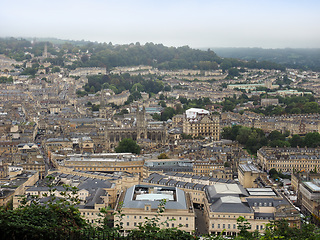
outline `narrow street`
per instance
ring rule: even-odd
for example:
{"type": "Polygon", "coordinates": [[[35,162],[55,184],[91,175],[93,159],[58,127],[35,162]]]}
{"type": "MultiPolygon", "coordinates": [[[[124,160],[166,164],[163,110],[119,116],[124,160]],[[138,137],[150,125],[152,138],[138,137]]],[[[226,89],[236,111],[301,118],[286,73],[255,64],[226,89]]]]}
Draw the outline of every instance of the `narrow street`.
{"type": "Polygon", "coordinates": [[[206,229],[206,223],[202,210],[198,209],[195,208],[196,219],[195,221],[196,231],[196,235],[203,235],[208,233],[206,229]]]}

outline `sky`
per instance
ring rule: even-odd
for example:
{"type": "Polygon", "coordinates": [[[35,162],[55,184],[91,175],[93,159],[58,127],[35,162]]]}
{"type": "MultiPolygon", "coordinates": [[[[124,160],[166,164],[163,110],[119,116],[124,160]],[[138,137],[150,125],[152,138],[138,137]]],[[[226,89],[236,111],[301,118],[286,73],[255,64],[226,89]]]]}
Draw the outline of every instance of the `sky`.
{"type": "Polygon", "coordinates": [[[82,40],[112,43],[117,44],[126,44],[139,42],[144,45],[146,42],[161,43],[167,46],[183,46],[187,45],[193,48],[236,47],[289,48],[320,48],[320,0],[314,0],[165,0],[32,0],[0,0],[0,37],[50,37],[67,40],[82,40]]]}

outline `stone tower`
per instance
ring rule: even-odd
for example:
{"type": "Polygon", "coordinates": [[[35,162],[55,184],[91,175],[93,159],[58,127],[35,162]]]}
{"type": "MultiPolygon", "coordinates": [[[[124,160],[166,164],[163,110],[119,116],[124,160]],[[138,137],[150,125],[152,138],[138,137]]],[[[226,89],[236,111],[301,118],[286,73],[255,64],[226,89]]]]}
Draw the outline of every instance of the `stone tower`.
{"type": "Polygon", "coordinates": [[[107,110],[105,102],[105,93],[104,89],[101,90],[100,101],[99,116],[101,118],[107,118],[107,110]]]}
{"type": "Polygon", "coordinates": [[[47,43],[45,43],[43,55],[44,58],[48,58],[47,45],[47,43]]]}
{"type": "Polygon", "coordinates": [[[143,109],[140,111],[138,106],[137,111],[136,117],[137,135],[137,139],[143,139],[147,138],[147,126],[145,118],[146,118],[145,113],[145,108],[143,105],[143,109]]]}

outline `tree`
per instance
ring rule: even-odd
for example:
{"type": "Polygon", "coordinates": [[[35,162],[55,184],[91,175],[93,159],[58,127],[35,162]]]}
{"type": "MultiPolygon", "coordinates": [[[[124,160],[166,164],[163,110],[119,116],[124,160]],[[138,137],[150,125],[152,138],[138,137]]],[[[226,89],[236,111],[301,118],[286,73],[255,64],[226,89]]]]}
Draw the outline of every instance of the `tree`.
{"type": "Polygon", "coordinates": [[[303,139],[300,137],[301,136],[296,134],[294,135],[290,138],[289,137],[289,142],[291,146],[291,147],[295,147],[300,146],[298,147],[303,147],[303,139]]]}
{"type": "Polygon", "coordinates": [[[274,147],[290,147],[290,143],[286,141],[278,140],[274,140],[270,142],[269,145],[269,146],[274,147]]]}
{"type": "Polygon", "coordinates": [[[160,101],[161,100],[165,100],[165,98],[164,94],[161,93],[159,96],[160,101]]]}
{"type": "Polygon", "coordinates": [[[154,113],[152,116],[153,119],[159,121],[161,120],[161,115],[157,113],[154,113]]]}
{"type": "Polygon", "coordinates": [[[224,164],[224,167],[229,168],[230,167],[230,163],[226,161],[224,164]]]}
{"type": "Polygon", "coordinates": [[[53,67],[51,71],[53,73],[60,72],[61,71],[59,67],[55,66],[57,67],[53,67]]]}
{"type": "Polygon", "coordinates": [[[304,104],[303,109],[303,113],[318,113],[319,111],[319,107],[318,103],[314,102],[308,102],[304,104]]]}
{"type": "Polygon", "coordinates": [[[268,140],[272,141],[277,140],[285,141],[283,140],[285,140],[285,136],[280,132],[276,130],[275,130],[271,132],[268,137],[268,140]]]}
{"type": "Polygon", "coordinates": [[[304,138],[303,142],[305,146],[310,147],[316,147],[320,146],[320,134],[318,132],[314,132],[312,133],[307,133],[305,137],[304,138]]]}
{"type": "Polygon", "coordinates": [[[167,121],[167,120],[172,118],[175,114],[175,110],[171,107],[166,107],[161,113],[161,121],[167,121]]]}
{"type": "Polygon", "coordinates": [[[132,87],[130,92],[138,91],[139,92],[143,92],[144,90],[144,86],[140,83],[135,83],[132,87]]]}
{"type": "Polygon", "coordinates": [[[92,229],[90,225],[83,219],[78,209],[74,205],[79,203],[79,199],[77,197],[77,188],[64,185],[62,186],[66,189],[59,194],[65,197],[60,198],[56,197],[55,194],[54,186],[49,184],[49,192],[47,195],[47,201],[40,205],[40,200],[35,196],[24,197],[21,201],[22,205],[18,208],[11,210],[0,209],[0,239],[61,239],[61,235],[66,235],[72,231],[77,231],[89,229],[92,229]]]}
{"type": "Polygon", "coordinates": [[[170,158],[166,155],[168,154],[162,153],[158,156],[158,159],[167,159],[170,158]]]}
{"type": "Polygon", "coordinates": [[[95,87],[93,86],[92,85],[89,92],[91,93],[95,93],[95,87]]]}
{"type": "Polygon", "coordinates": [[[133,140],[130,138],[126,138],[121,141],[120,141],[118,145],[115,149],[116,152],[119,153],[134,153],[139,154],[141,150],[140,146],[133,140]]]}
{"type": "Polygon", "coordinates": [[[240,71],[236,68],[230,68],[228,71],[228,75],[231,77],[235,77],[240,75],[239,72],[240,71]]]}
{"type": "Polygon", "coordinates": [[[89,56],[87,55],[83,55],[81,56],[81,60],[84,64],[85,63],[89,60],[89,56]]]}
{"type": "Polygon", "coordinates": [[[238,134],[236,138],[237,141],[241,144],[246,144],[249,138],[249,136],[251,133],[251,129],[247,127],[241,127],[239,130],[238,134]]]}
{"type": "Polygon", "coordinates": [[[273,168],[269,170],[269,175],[271,176],[275,174],[277,174],[277,172],[275,168],[273,168]]]}
{"type": "Polygon", "coordinates": [[[238,237],[241,239],[253,239],[253,233],[248,231],[251,229],[251,224],[243,217],[241,216],[237,218],[237,227],[240,232],[239,231],[238,237]]]}

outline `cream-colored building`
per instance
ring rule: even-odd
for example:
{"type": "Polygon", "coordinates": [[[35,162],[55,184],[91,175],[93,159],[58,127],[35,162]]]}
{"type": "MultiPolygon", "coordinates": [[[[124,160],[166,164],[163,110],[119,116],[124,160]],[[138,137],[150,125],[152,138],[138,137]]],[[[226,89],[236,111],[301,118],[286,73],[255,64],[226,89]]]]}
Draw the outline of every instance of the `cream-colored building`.
{"type": "Polygon", "coordinates": [[[261,166],[263,170],[269,170],[274,168],[278,171],[285,172],[291,172],[295,171],[297,172],[304,171],[306,172],[315,171],[315,170],[319,172],[320,168],[320,148],[279,148],[263,147],[257,151],[258,161],[259,165],[261,166]]]}
{"type": "Polygon", "coordinates": [[[221,179],[211,177],[195,175],[179,173],[170,172],[165,174],[161,175],[157,173],[153,173],[148,177],[143,180],[143,184],[154,185],[160,185],[164,186],[177,187],[182,190],[189,194],[194,204],[196,204],[199,206],[203,206],[204,202],[205,194],[205,188],[210,185],[230,183],[235,183],[235,181],[228,179],[221,179]]]}
{"type": "Polygon", "coordinates": [[[241,163],[243,164],[239,164],[238,171],[238,178],[240,183],[243,187],[248,188],[257,187],[257,181],[256,181],[258,177],[263,174],[257,167],[250,163],[241,163]]]}
{"type": "Polygon", "coordinates": [[[308,216],[312,215],[313,219],[319,222],[320,218],[320,205],[319,201],[320,197],[320,180],[318,179],[313,179],[312,181],[304,182],[300,183],[299,186],[298,195],[300,199],[299,200],[301,207],[302,212],[306,214],[308,216]]]}
{"type": "MultiPolygon", "coordinates": [[[[102,219],[100,212],[101,208],[108,209],[111,218],[112,217],[112,213],[115,206],[117,193],[116,186],[115,184],[107,180],[98,179],[92,178],[85,178],[81,179],[74,176],[56,173],[54,182],[57,183],[70,183],[70,186],[77,187],[78,190],[74,196],[71,191],[66,188],[62,186],[56,186],[52,188],[46,187],[29,187],[26,191],[27,200],[32,200],[32,196],[38,198],[40,202],[44,203],[50,201],[52,195],[57,198],[64,198],[69,195],[73,197],[77,197],[80,202],[77,206],[81,214],[89,223],[98,224],[102,219]]],[[[13,203],[13,207],[16,208],[21,204],[21,199],[25,196],[15,195],[13,203]]]]}
{"type": "Polygon", "coordinates": [[[2,182],[6,187],[1,187],[2,196],[0,196],[0,206],[4,206],[5,205],[10,201],[12,200],[15,195],[21,195],[25,194],[25,191],[28,186],[32,186],[33,185],[39,180],[39,176],[38,172],[34,171],[25,171],[25,172],[14,177],[13,177],[8,181],[2,181],[2,182]]]}
{"type": "Polygon", "coordinates": [[[93,67],[89,67],[87,68],[77,68],[69,73],[69,76],[79,76],[96,75],[103,75],[107,74],[106,69],[106,68],[93,67]]]}
{"type": "Polygon", "coordinates": [[[249,231],[259,231],[260,233],[264,232],[266,225],[271,220],[287,219],[290,226],[300,227],[300,216],[299,212],[276,192],[270,188],[244,188],[240,185],[234,184],[219,184],[208,186],[205,190],[206,196],[204,206],[204,211],[208,232],[212,234],[220,234],[230,236],[235,236],[240,232],[237,228],[237,219],[240,217],[244,217],[252,227],[249,231]]]}
{"type": "Polygon", "coordinates": [[[183,121],[183,133],[187,135],[191,135],[193,137],[209,137],[216,141],[220,139],[220,115],[210,114],[210,112],[206,110],[202,109],[192,108],[188,110],[187,110],[184,116],[183,121]]]}
{"type": "MultiPolygon", "coordinates": [[[[158,224],[163,228],[177,227],[181,230],[191,233],[195,228],[195,214],[190,196],[182,190],[175,187],[142,185],[136,185],[127,189],[127,192],[123,192],[119,198],[119,202],[123,202],[121,209],[122,210],[121,214],[125,214],[123,218],[117,213],[114,217],[114,226],[122,222],[124,231],[135,229],[141,224],[146,223],[146,218],[150,219],[154,217],[159,217],[160,222],[158,224]],[[161,213],[161,216],[158,216],[157,211],[160,203],[165,198],[164,212],[161,213]]],[[[118,211],[121,207],[118,203],[115,210],[118,211]]]]}
{"type": "Polygon", "coordinates": [[[66,156],[66,158],[62,159],[57,163],[60,168],[66,167],[68,168],[72,168],[76,170],[89,171],[112,172],[126,172],[130,173],[139,174],[142,176],[144,163],[144,159],[136,156],[130,153],[101,153],[97,154],[89,154],[91,155],[83,154],[71,154],[66,156]]]}
{"type": "Polygon", "coordinates": [[[208,159],[204,159],[202,160],[195,160],[193,164],[193,173],[196,174],[205,176],[209,176],[213,177],[220,178],[232,179],[232,172],[226,171],[225,172],[225,168],[222,162],[220,161],[208,159]]]}

